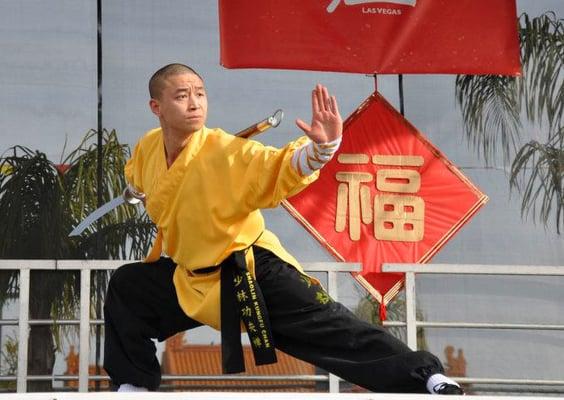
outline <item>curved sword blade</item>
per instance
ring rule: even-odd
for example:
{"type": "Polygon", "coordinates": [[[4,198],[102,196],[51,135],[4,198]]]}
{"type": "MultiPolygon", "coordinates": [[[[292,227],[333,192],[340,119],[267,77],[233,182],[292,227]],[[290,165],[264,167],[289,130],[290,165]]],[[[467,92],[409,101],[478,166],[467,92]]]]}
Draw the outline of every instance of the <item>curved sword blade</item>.
{"type": "Polygon", "coordinates": [[[100,207],[87,216],[79,225],[77,225],[69,235],[71,237],[79,235],[89,226],[94,222],[106,214],[125,202],[125,201],[123,196],[118,196],[100,207]]]}

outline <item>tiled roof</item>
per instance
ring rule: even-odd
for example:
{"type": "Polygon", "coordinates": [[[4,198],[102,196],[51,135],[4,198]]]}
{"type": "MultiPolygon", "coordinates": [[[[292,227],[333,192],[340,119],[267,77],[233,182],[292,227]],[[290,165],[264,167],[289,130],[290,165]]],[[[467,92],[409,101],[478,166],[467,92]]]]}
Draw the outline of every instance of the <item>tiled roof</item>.
{"type": "MultiPolygon", "coordinates": [[[[75,350],[75,346],[71,345],[69,353],[65,359],[67,363],[67,368],[63,375],[78,375],[79,371],[79,356],[75,350]]],[[[107,375],[106,371],[101,367],[97,367],[93,365],[89,365],[88,370],[89,376],[94,375],[107,375]]],[[[64,386],[70,388],[78,388],[78,380],[69,380],[64,382],[64,386]]],[[[109,380],[103,380],[98,383],[98,388],[106,389],[110,387],[109,380]]],[[[88,387],[92,389],[96,388],[96,381],[89,378],[88,387]]]]}
{"type": "MultiPolygon", "coordinates": [[[[162,360],[162,374],[203,375],[221,375],[221,345],[207,345],[187,344],[183,343],[183,332],[168,340],[162,360]]],[[[315,382],[309,381],[238,381],[221,380],[217,381],[173,381],[163,382],[167,384],[178,385],[182,384],[198,390],[204,390],[289,391],[310,392],[315,391],[315,382]]],[[[243,346],[246,371],[240,375],[315,375],[315,366],[292,357],[277,350],[278,363],[260,366],[255,366],[251,346],[243,346]]]]}

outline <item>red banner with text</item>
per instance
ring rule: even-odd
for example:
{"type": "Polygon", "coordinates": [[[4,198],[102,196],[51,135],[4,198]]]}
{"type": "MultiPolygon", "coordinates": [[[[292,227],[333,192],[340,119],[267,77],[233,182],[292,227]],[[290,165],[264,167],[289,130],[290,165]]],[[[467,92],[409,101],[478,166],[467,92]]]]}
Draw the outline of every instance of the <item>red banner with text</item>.
{"type": "Polygon", "coordinates": [[[520,68],[518,28],[515,0],[402,0],[378,1],[356,0],[219,0],[221,64],[228,68],[267,68],[388,74],[413,73],[485,74],[520,75],[520,68]]]}
{"type": "Polygon", "coordinates": [[[467,179],[446,157],[380,95],[375,92],[345,122],[343,140],[337,154],[321,171],[319,179],[298,194],[285,201],[284,205],[297,220],[340,261],[362,262],[362,272],[355,277],[383,304],[387,304],[401,288],[404,274],[381,273],[382,263],[426,263],[489,199],[467,179]]]}

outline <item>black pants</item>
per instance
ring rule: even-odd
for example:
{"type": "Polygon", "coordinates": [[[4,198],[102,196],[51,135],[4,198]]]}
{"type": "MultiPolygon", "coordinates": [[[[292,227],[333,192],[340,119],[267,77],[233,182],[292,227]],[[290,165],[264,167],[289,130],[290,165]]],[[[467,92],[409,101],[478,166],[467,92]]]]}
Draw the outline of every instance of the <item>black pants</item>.
{"type": "MultiPolygon", "coordinates": [[[[288,354],[322,368],[346,380],[376,392],[425,392],[425,381],[431,374],[444,371],[440,361],[427,351],[411,351],[405,344],[388,333],[382,328],[362,321],[341,304],[330,299],[323,289],[270,252],[254,246],[256,278],[265,299],[269,314],[276,348],[288,354]]],[[[162,258],[153,264],[139,263],[125,265],[116,270],[110,281],[104,309],[105,317],[105,342],[104,367],[115,385],[126,383],[157,390],[161,379],[160,367],[155,354],[155,347],[150,338],[157,338],[162,341],[173,334],[202,325],[186,316],[178,304],[172,278],[176,265],[169,259],[162,258]]]]}

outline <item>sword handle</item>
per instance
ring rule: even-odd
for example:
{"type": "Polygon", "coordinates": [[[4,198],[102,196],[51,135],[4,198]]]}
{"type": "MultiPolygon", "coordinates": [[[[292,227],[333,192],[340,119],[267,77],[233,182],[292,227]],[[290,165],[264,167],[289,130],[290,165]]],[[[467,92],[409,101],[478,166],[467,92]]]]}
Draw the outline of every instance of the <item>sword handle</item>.
{"type": "Polygon", "coordinates": [[[282,110],[278,109],[274,114],[259,122],[252,125],[237,133],[235,136],[245,138],[250,138],[259,134],[273,127],[277,127],[280,123],[284,115],[282,110]]]}

